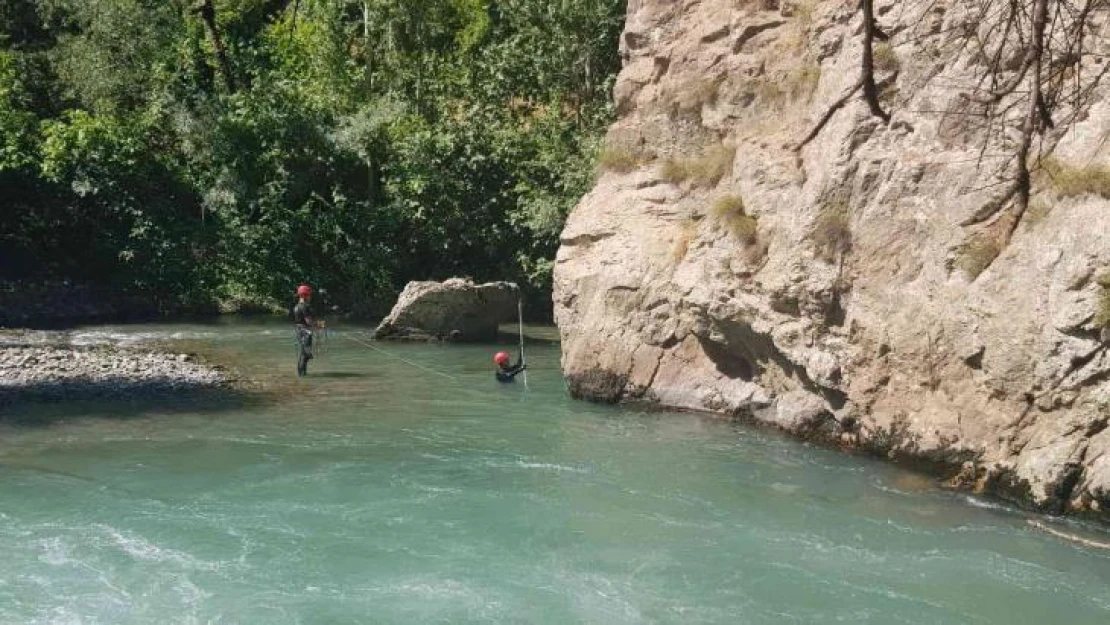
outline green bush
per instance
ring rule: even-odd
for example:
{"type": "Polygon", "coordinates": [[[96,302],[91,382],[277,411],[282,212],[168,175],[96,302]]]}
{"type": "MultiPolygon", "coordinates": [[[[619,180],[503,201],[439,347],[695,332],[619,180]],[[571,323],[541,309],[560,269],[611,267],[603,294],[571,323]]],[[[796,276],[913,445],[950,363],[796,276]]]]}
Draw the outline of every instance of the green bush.
{"type": "Polygon", "coordinates": [[[34,167],[38,160],[38,121],[34,114],[28,110],[29,97],[14,56],[0,49],[0,172],[34,167]]]}

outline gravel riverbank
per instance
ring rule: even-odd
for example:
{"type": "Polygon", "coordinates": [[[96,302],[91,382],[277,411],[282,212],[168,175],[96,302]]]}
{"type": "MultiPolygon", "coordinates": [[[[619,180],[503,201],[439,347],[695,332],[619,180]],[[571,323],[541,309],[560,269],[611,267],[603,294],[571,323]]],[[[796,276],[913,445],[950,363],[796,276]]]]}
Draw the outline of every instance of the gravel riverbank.
{"type": "Polygon", "coordinates": [[[124,345],[108,340],[93,344],[72,344],[63,333],[15,332],[0,336],[0,405],[19,399],[61,400],[82,398],[119,397],[221,388],[230,385],[231,377],[224,369],[203,362],[197,355],[173,352],[142,345],[124,345]]]}

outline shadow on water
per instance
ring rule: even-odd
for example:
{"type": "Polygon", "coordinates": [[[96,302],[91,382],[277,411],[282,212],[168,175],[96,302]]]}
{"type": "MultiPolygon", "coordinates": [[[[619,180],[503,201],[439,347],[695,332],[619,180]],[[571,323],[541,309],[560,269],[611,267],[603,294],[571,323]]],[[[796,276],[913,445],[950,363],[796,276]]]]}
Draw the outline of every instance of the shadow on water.
{"type": "Polygon", "coordinates": [[[356,379],[377,378],[384,377],[379,374],[364,372],[356,372],[326,371],[324,372],[311,372],[309,376],[313,378],[334,379],[356,379]]]}
{"type": "Polygon", "coordinates": [[[31,427],[48,426],[56,422],[79,417],[107,418],[123,420],[141,418],[152,413],[211,413],[237,411],[264,405],[272,401],[271,394],[264,391],[234,387],[188,386],[172,386],[167,383],[145,383],[123,384],[115,381],[110,385],[94,381],[68,381],[63,383],[56,382],[40,383],[4,388],[0,393],[0,424],[31,427]]]}

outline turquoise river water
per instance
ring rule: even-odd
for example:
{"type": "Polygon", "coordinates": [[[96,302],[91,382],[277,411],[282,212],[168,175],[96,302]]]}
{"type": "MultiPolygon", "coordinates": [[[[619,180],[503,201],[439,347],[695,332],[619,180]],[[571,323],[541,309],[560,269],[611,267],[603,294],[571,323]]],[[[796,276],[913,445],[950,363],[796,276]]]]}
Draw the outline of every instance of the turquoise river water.
{"type": "MultiPolygon", "coordinates": [[[[338,328],[306,380],[296,379],[291,333],[285,324],[227,323],[212,325],[104,327],[77,331],[78,339],[108,334],[169,340],[234,362],[267,390],[218,400],[186,397],[175,403],[94,403],[22,407],[0,420],[0,623],[247,623],[251,624],[428,623],[626,624],[643,623],[895,623],[1110,624],[1110,553],[1086,549],[1031,528],[1022,512],[941,489],[893,466],[789,440],[773,432],[703,416],[593,405],[569,399],[558,371],[558,347],[537,342],[530,350],[530,385],[494,383],[489,362],[493,346],[379,345],[380,352],[352,340],[365,335],[338,328]]],[[[1097,536],[1100,529],[1073,524],[1058,527],[1097,536]]]]}

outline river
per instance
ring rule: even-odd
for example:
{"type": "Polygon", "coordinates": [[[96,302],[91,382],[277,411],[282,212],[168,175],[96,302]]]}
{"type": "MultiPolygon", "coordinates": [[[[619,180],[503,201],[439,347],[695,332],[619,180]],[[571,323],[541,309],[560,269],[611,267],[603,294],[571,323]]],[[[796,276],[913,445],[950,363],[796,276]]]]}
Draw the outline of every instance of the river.
{"type": "MultiPolygon", "coordinates": [[[[204,402],[76,404],[24,407],[0,423],[0,623],[399,623],[633,624],[638,623],[1110,623],[1110,554],[1080,547],[1032,529],[1021,511],[941,489],[896,467],[791,440],[772,432],[710,417],[572,402],[558,373],[558,345],[536,343],[530,350],[529,384],[499,385],[492,379],[491,346],[378,345],[379,352],[357,342],[354,329],[337,329],[306,379],[297,380],[291,334],[286,325],[243,322],[202,325],[103,327],[77,330],[79,340],[105,335],[170,340],[232,362],[267,390],[204,402]]],[[[1074,524],[1068,531],[1099,531],[1074,524]]]]}

